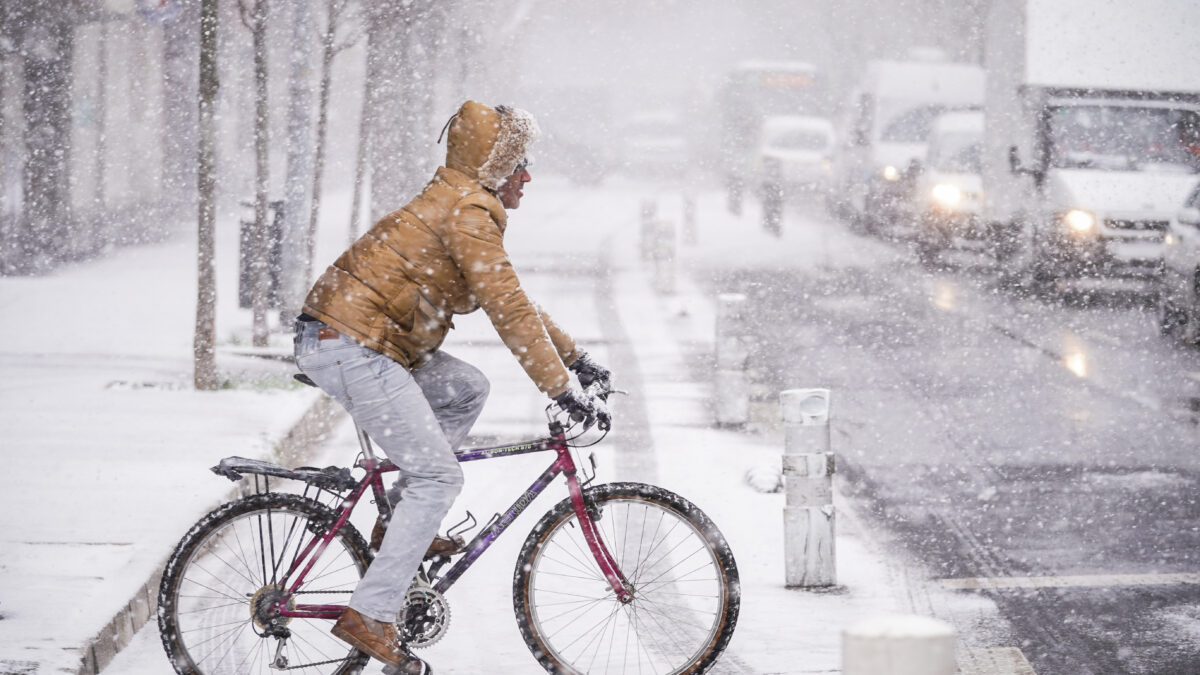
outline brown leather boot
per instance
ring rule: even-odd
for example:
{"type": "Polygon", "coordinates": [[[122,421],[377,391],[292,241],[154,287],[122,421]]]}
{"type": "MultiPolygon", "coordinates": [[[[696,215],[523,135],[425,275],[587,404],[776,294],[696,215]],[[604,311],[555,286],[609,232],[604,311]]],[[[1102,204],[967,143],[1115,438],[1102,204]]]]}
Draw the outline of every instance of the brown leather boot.
{"type": "Polygon", "coordinates": [[[332,634],[360,651],[393,667],[395,672],[405,675],[423,675],[430,672],[426,663],[406,650],[400,643],[394,623],[377,621],[358,612],[352,608],[347,607],[342,613],[331,630],[332,634]]]}
{"type": "MultiPolygon", "coordinates": [[[[437,536],[431,543],[424,557],[428,560],[436,555],[443,555],[447,556],[459,553],[465,544],[461,537],[448,538],[437,536]]],[[[387,522],[383,520],[382,516],[378,516],[371,534],[370,547],[373,551],[378,552],[387,528],[387,522]]]]}

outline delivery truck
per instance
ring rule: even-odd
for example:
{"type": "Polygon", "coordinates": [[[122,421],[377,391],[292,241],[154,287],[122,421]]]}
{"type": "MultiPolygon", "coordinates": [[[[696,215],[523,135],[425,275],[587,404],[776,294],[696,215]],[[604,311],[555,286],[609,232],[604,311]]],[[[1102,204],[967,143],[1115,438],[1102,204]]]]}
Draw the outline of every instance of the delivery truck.
{"type": "Polygon", "coordinates": [[[1031,289],[1095,284],[1154,291],[1161,279],[1164,236],[1171,218],[1200,179],[1200,7],[1196,0],[993,0],[985,26],[985,131],[981,172],[984,216],[999,239],[996,249],[1005,277],[1031,289]]]}
{"type": "Polygon", "coordinates": [[[840,134],[841,147],[835,159],[833,187],[827,197],[827,204],[832,212],[862,230],[902,236],[911,233],[913,195],[917,167],[925,159],[932,122],[944,112],[978,109],[983,105],[984,73],[979,65],[949,61],[939,50],[913,49],[906,60],[874,60],[867,63],[862,76],[852,92],[840,134]]]}

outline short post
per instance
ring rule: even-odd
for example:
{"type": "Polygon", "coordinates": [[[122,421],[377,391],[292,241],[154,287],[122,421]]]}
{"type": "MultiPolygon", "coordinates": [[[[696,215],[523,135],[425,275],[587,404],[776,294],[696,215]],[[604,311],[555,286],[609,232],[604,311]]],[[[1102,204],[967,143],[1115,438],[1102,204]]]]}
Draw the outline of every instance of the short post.
{"type": "Polygon", "coordinates": [[[778,165],[773,163],[761,187],[761,212],[763,228],[775,236],[780,236],[782,229],[783,203],[783,196],[782,180],[778,172],[778,165]]]}
{"type": "Polygon", "coordinates": [[[957,672],[955,650],[956,635],[953,627],[942,621],[926,617],[895,615],[867,619],[843,631],[842,656],[842,675],[953,675],[957,672]]]}
{"type": "Polygon", "coordinates": [[[696,198],[694,194],[688,192],[683,195],[683,243],[689,245],[695,245],[698,241],[698,235],[696,217],[696,198]]]}
{"type": "Polygon", "coordinates": [[[658,220],[653,223],[651,232],[653,245],[652,250],[654,265],[654,288],[657,293],[667,295],[675,294],[675,228],[673,222],[666,220],[658,220]]]}
{"type": "Polygon", "coordinates": [[[835,532],[835,513],[832,501],[832,478],[835,471],[834,455],[830,451],[830,389],[792,389],[781,392],[780,401],[785,433],[785,447],[781,465],[785,488],[784,533],[786,586],[791,587],[816,587],[836,585],[835,532]]]}
{"type": "Polygon", "coordinates": [[[657,206],[655,201],[651,199],[642,200],[640,214],[640,258],[643,260],[651,260],[653,256],[655,236],[654,229],[656,223],[655,218],[657,210],[657,206]]]}
{"type": "Polygon", "coordinates": [[[743,426],[749,419],[749,386],[746,372],[749,355],[749,349],[743,313],[747,297],[741,293],[719,294],[716,324],[716,354],[717,368],[715,386],[716,392],[715,410],[716,424],[723,426],[743,426]]]}

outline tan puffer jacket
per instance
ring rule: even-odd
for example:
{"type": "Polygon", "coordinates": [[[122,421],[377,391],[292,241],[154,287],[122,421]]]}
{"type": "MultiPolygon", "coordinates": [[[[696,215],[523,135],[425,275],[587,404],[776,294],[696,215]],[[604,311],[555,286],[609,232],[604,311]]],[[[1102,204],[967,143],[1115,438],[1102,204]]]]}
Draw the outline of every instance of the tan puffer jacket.
{"type": "Polygon", "coordinates": [[[317,281],[305,302],[304,312],[412,369],[419,368],[442,343],[452,326],[452,315],[469,313],[482,306],[505,344],[541,391],[553,397],[566,390],[569,380],[565,366],[579,357],[573,340],[555,325],[524,293],[502,243],[507,214],[499,199],[485,188],[496,189],[513,171],[538,131],[532,117],[522,111],[504,108],[500,111],[469,100],[461,107],[449,126],[447,161],[421,193],[407,205],[381,219],[331,265],[317,281]]]}

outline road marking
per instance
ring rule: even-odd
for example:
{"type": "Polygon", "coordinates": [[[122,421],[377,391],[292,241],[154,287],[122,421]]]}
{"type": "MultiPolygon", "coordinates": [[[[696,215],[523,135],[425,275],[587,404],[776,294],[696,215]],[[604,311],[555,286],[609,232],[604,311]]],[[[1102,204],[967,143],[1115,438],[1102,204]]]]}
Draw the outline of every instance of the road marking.
{"type": "Polygon", "coordinates": [[[962,651],[958,664],[958,675],[1036,675],[1036,671],[1031,666],[1020,649],[1013,647],[999,647],[995,648],[984,648],[966,649],[962,651]]]}
{"type": "Polygon", "coordinates": [[[1172,574],[1130,574],[1018,577],[966,578],[949,578],[939,580],[942,586],[949,589],[970,590],[1025,588],[1103,587],[1184,584],[1200,584],[1200,573],[1176,573],[1172,574]]]}

